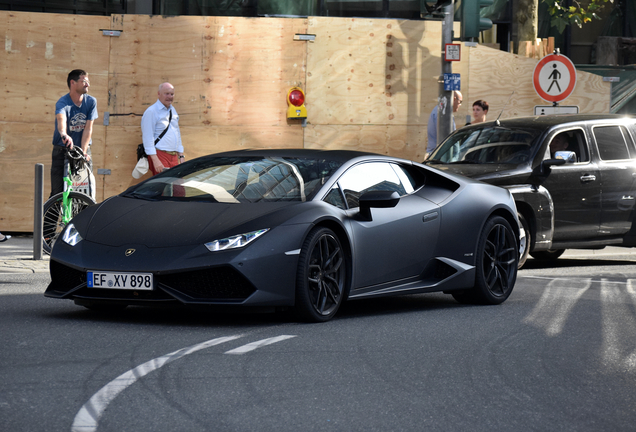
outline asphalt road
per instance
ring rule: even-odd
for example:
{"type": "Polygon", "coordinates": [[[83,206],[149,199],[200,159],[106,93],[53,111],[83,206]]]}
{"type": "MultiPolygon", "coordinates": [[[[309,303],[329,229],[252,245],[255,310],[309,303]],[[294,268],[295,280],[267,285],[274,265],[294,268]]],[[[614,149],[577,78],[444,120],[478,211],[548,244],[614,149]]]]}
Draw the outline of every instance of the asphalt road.
{"type": "Polygon", "coordinates": [[[298,324],[285,315],[264,314],[226,315],[178,308],[154,309],[131,307],[118,314],[98,314],[67,302],[41,296],[48,282],[47,273],[0,275],[0,431],[389,431],[465,431],[634,431],[636,423],[636,255],[597,255],[593,261],[573,254],[550,265],[529,261],[508,301],[499,306],[463,306],[444,294],[414,295],[349,303],[332,322],[321,324],[298,324]]]}

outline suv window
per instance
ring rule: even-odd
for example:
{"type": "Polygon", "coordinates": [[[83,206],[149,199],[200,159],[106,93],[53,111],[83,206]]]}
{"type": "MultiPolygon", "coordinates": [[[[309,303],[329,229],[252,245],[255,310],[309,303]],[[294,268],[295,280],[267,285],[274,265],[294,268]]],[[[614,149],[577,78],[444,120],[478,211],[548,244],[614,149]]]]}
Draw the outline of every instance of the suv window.
{"type": "Polygon", "coordinates": [[[600,156],[602,160],[622,160],[636,158],[636,153],[632,140],[626,129],[622,126],[599,126],[593,128],[593,133],[596,141],[600,156]]]}
{"type": "Polygon", "coordinates": [[[570,151],[575,153],[577,162],[588,162],[590,159],[586,140],[581,129],[575,129],[567,131],[563,131],[553,136],[548,147],[547,151],[546,158],[554,157],[554,151],[570,151]]]}
{"type": "Polygon", "coordinates": [[[539,134],[538,130],[502,127],[490,125],[482,128],[470,127],[456,132],[452,135],[439,147],[433,153],[430,158],[431,162],[452,163],[493,164],[519,164],[524,163],[530,159],[532,151],[532,146],[539,134]]]}

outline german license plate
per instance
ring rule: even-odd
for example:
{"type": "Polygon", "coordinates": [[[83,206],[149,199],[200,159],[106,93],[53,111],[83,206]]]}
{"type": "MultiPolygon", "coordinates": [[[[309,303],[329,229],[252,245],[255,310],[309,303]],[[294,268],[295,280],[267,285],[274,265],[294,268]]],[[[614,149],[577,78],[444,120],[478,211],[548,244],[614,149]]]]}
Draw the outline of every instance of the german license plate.
{"type": "Polygon", "coordinates": [[[153,273],[126,273],[95,271],[87,271],[87,286],[90,288],[115,289],[134,290],[153,290],[153,273]]]}

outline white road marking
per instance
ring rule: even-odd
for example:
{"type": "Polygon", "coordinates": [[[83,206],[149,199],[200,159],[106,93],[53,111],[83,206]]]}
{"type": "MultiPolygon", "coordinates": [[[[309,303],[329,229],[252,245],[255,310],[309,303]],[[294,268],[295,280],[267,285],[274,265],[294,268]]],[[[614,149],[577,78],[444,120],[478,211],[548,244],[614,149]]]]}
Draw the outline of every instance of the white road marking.
{"type": "Polygon", "coordinates": [[[213,339],[202,343],[181,349],[166,355],[149,361],[121,375],[103,387],[80,409],[75,418],[72,427],[72,432],[92,432],[97,430],[98,421],[108,405],[117,395],[140,378],[164,365],[194,352],[216,345],[221,344],[242,337],[242,335],[237,335],[213,339]]]}
{"type": "MultiPolygon", "coordinates": [[[[80,410],[75,417],[71,432],[95,432],[98,426],[98,422],[108,405],[116,396],[140,378],[168,363],[200,350],[237,339],[244,335],[236,335],[213,339],[205,342],[181,349],[161,357],[153,359],[121,375],[100,389],[80,410]]],[[[274,338],[263,339],[226,352],[225,354],[243,354],[264,346],[295,337],[294,335],[282,335],[274,338]]]]}
{"type": "Polygon", "coordinates": [[[243,346],[228,351],[224,354],[229,354],[240,355],[254,350],[258,348],[288,339],[292,338],[297,336],[289,335],[281,335],[281,336],[265,339],[259,341],[253,342],[243,346]]]}

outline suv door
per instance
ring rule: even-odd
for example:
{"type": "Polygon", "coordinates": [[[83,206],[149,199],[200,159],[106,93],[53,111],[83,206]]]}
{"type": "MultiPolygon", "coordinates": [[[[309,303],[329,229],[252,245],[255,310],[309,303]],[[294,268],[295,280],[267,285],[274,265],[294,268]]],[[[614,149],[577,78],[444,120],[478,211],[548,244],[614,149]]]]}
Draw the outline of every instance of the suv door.
{"type": "MultiPolygon", "coordinates": [[[[548,190],[551,195],[554,206],[554,231],[553,242],[566,242],[572,240],[579,240],[592,239],[597,237],[600,224],[601,212],[601,183],[597,164],[591,160],[589,144],[585,132],[581,127],[567,130],[558,130],[548,138],[550,144],[556,139],[565,138],[568,144],[565,150],[575,152],[577,156],[577,162],[569,162],[560,166],[552,166],[550,172],[542,185],[548,190]]],[[[550,145],[547,145],[545,159],[551,158],[550,145]]]]}
{"type": "Polygon", "coordinates": [[[600,235],[605,236],[612,236],[621,235],[630,230],[633,218],[634,208],[636,201],[636,150],[633,139],[625,126],[619,125],[593,126],[592,131],[600,157],[599,165],[601,177],[602,198],[601,203],[602,210],[601,214],[600,235]]]}

